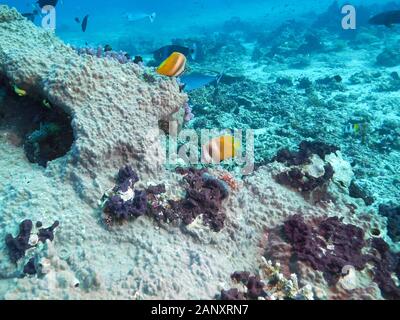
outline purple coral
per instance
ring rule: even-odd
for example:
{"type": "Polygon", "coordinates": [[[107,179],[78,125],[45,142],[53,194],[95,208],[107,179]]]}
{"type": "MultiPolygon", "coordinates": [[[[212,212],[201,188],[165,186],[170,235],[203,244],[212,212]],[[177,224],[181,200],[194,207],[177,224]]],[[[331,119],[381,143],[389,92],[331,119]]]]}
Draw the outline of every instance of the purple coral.
{"type": "Polygon", "coordinates": [[[178,168],[177,172],[183,175],[187,185],[185,198],[180,200],[169,200],[168,206],[164,206],[158,205],[155,201],[150,207],[150,215],[158,221],[169,222],[174,222],[179,221],[186,225],[191,224],[199,215],[203,215],[204,223],[209,226],[213,230],[217,232],[223,228],[226,216],[222,209],[222,202],[228,195],[228,189],[224,182],[208,174],[205,169],[199,170],[191,168],[187,169],[178,168]]]}
{"type": "Polygon", "coordinates": [[[378,285],[384,297],[388,299],[400,299],[400,289],[393,280],[392,274],[400,275],[400,254],[392,252],[386,242],[381,238],[373,238],[369,247],[364,238],[364,231],[359,227],[349,224],[345,224],[337,217],[332,217],[321,221],[314,227],[304,221],[301,216],[295,215],[287,220],[284,224],[283,230],[286,237],[292,247],[292,257],[309,264],[316,270],[322,271],[326,279],[330,285],[334,285],[337,281],[346,265],[354,266],[358,270],[363,270],[367,263],[371,263],[374,265],[373,278],[378,285]],[[364,254],[367,248],[373,252],[364,254]]]}
{"type": "Polygon", "coordinates": [[[120,220],[127,220],[129,217],[129,212],[127,204],[126,204],[120,196],[116,195],[111,197],[110,197],[106,203],[104,209],[107,214],[110,214],[113,219],[120,220]]]}
{"type": "Polygon", "coordinates": [[[48,240],[53,241],[54,239],[54,231],[59,225],[59,221],[55,221],[50,227],[46,228],[41,228],[38,233],[39,241],[43,242],[44,243],[48,240]]]}
{"type": "Polygon", "coordinates": [[[101,45],[96,48],[91,47],[87,46],[89,47],[74,48],[76,52],[80,55],[89,55],[98,58],[104,58],[113,59],[117,61],[122,64],[125,64],[129,62],[133,62],[130,56],[127,52],[121,51],[113,51],[109,46],[105,46],[104,49],[101,45]]]}
{"type": "MultiPolygon", "coordinates": [[[[7,234],[5,241],[6,245],[8,249],[10,260],[15,263],[19,260],[25,256],[25,251],[33,247],[33,246],[29,244],[29,240],[33,229],[33,224],[31,220],[27,219],[20,223],[19,228],[19,234],[14,238],[11,234],[7,234]]],[[[42,228],[42,223],[38,222],[35,227],[39,228],[37,235],[39,240],[44,243],[48,240],[53,241],[54,237],[54,230],[59,226],[59,222],[55,221],[52,226],[46,228],[42,228]]]]}
{"type": "Polygon", "coordinates": [[[119,170],[117,178],[117,183],[121,185],[121,184],[125,184],[128,181],[132,186],[139,181],[139,178],[137,174],[133,169],[131,166],[127,165],[119,170]]]}
{"type": "MultiPolygon", "coordinates": [[[[222,202],[228,195],[228,187],[224,182],[208,174],[206,170],[186,169],[176,170],[184,175],[184,180],[187,182],[185,198],[180,200],[169,200],[167,207],[161,202],[157,196],[165,192],[165,184],[150,187],[143,191],[135,190],[134,198],[126,201],[124,201],[120,195],[116,194],[110,197],[105,203],[104,210],[111,219],[122,220],[126,220],[130,218],[135,218],[146,214],[154,218],[156,221],[171,222],[179,221],[187,225],[193,222],[199,215],[203,215],[205,224],[215,231],[219,231],[224,227],[224,223],[226,216],[222,209],[222,202]]],[[[120,169],[117,178],[118,185],[114,188],[114,192],[120,191],[125,192],[130,188],[138,181],[138,177],[134,170],[128,165],[120,169]]]]}
{"type": "Polygon", "coordinates": [[[219,231],[223,228],[226,215],[221,211],[222,207],[222,202],[228,195],[227,189],[223,182],[201,170],[190,169],[184,179],[189,184],[186,188],[186,196],[184,200],[179,201],[178,207],[181,214],[182,219],[185,224],[189,224],[193,222],[196,217],[202,214],[205,222],[208,225],[215,231],[219,231]]]}
{"type": "Polygon", "coordinates": [[[324,166],[324,175],[317,178],[313,177],[307,173],[303,173],[299,168],[293,168],[288,171],[282,172],[276,175],[275,179],[279,183],[290,187],[303,192],[309,192],[314,190],[319,187],[323,186],[326,183],[331,180],[334,174],[333,168],[329,163],[324,166]]]}
{"type": "Polygon", "coordinates": [[[285,149],[279,150],[277,154],[272,160],[287,164],[285,166],[292,167],[289,171],[282,172],[275,176],[277,182],[284,185],[289,186],[302,192],[310,192],[317,188],[322,186],[327,182],[332,179],[334,172],[333,168],[328,162],[324,167],[324,175],[320,177],[316,178],[298,168],[292,166],[298,166],[310,163],[312,155],[315,154],[324,160],[326,155],[336,152],[340,148],[317,141],[312,142],[306,141],[302,141],[299,146],[299,151],[296,152],[285,149]]]}
{"type": "Polygon", "coordinates": [[[135,190],[135,194],[134,198],[130,201],[128,201],[128,207],[130,216],[136,218],[145,214],[147,210],[147,195],[146,191],[140,190],[135,190]]]}
{"type": "Polygon", "coordinates": [[[232,301],[236,301],[245,300],[245,295],[236,288],[234,288],[227,290],[223,290],[221,291],[220,300],[232,301]]]}
{"type": "Polygon", "coordinates": [[[332,285],[336,283],[343,269],[347,265],[352,265],[358,270],[364,269],[368,257],[361,252],[365,244],[364,237],[364,233],[362,229],[350,224],[345,224],[337,217],[328,218],[320,222],[316,228],[306,223],[300,215],[295,215],[287,220],[284,224],[283,231],[292,246],[292,251],[295,257],[300,260],[308,263],[315,269],[323,272],[326,280],[332,285]]]}
{"type": "Polygon", "coordinates": [[[379,254],[370,255],[370,260],[373,261],[375,266],[374,271],[374,280],[378,285],[384,297],[388,299],[400,299],[400,287],[397,286],[392,277],[393,272],[400,279],[400,253],[395,253],[391,252],[389,247],[383,239],[379,238],[374,238],[371,245],[376,251],[379,254]]]}
{"type": "Polygon", "coordinates": [[[124,201],[121,197],[117,195],[113,196],[109,199],[105,205],[105,212],[110,215],[113,219],[118,220],[127,220],[131,218],[136,218],[145,214],[147,210],[147,194],[145,191],[135,190],[135,194],[134,198],[127,201],[124,201]]]}
{"type": "Polygon", "coordinates": [[[20,259],[25,256],[26,250],[30,248],[29,241],[30,236],[33,226],[32,220],[26,220],[22,221],[19,227],[19,234],[14,238],[11,234],[7,234],[5,239],[6,245],[8,249],[10,260],[15,263],[20,259]]]}
{"type": "MultiPolygon", "coordinates": [[[[105,204],[104,211],[108,214],[114,219],[119,220],[126,220],[130,218],[136,218],[145,214],[147,210],[147,192],[145,191],[135,190],[133,198],[129,200],[125,201],[118,195],[114,195],[109,198],[105,204]]],[[[134,186],[139,180],[138,176],[131,166],[128,165],[121,168],[118,173],[116,181],[117,185],[114,189],[114,191],[119,191],[126,192],[134,187],[134,186]]]]}

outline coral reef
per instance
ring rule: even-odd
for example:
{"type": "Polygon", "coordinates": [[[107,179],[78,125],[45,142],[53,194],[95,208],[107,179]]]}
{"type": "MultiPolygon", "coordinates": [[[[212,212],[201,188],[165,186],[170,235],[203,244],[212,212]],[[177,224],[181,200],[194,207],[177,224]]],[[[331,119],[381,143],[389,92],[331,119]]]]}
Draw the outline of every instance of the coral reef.
{"type": "Polygon", "coordinates": [[[106,194],[106,199],[104,202],[103,207],[108,219],[121,221],[122,220],[127,220],[131,218],[136,218],[145,214],[147,210],[147,192],[140,190],[135,190],[134,186],[139,180],[138,176],[131,166],[125,166],[119,170],[117,178],[117,185],[106,194]]]}
{"type": "Polygon", "coordinates": [[[24,220],[19,227],[19,233],[14,239],[11,234],[7,234],[5,241],[8,248],[11,261],[16,262],[20,259],[25,256],[25,251],[31,247],[29,241],[33,225],[31,220],[24,220]]]}
{"type": "MultiPolygon", "coordinates": [[[[224,73],[218,84],[190,91],[190,102],[177,81],[160,77],[138,57],[133,61],[122,52],[110,53],[110,46],[81,54],[46,31],[35,27],[14,10],[0,6],[0,169],[0,234],[14,247],[19,237],[14,228],[26,218],[49,225],[55,220],[60,221],[46,229],[32,224],[28,243],[38,245],[25,251],[27,235],[22,234],[18,263],[12,263],[9,248],[4,241],[0,242],[0,299],[210,299],[219,291],[221,299],[399,299],[399,251],[396,204],[378,214],[378,204],[398,203],[400,139],[398,105],[399,72],[371,62],[382,53],[382,43],[394,55],[398,40],[397,34],[387,28],[363,27],[372,8],[357,8],[360,29],[346,32],[325,17],[341,16],[338,5],[332,7],[318,18],[317,29],[310,24],[315,17],[306,16],[266,28],[264,17],[259,22],[236,18],[226,23],[218,33],[204,25],[201,36],[173,40],[174,44],[198,47],[198,56],[189,65],[194,72],[206,73],[211,69],[224,73]],[[169,172],[165,170],[165,145],[160,127],[167,128],[170,119],[179,120],[179,125],[194,129],[231,128],[254,129],[256,170],[248,176],[242,176],[228,165],[206,170],[188,169],[169,172]],[[34,115],[43,115],[41,101],[67,116],[61,123],[45,117],[34,121],[34,115]],[[61,147],[62,133],[68,133],[62,152],[49,156],[49,139],[54,136],[61,147]],[[95,202],[108,189],[102,201],[106,221],[111,227],[106,230],[97,217],[99,209],[95,202]],[[281,174],[283,180],[297,189],[278,183],[275,178],[281,174]],[[61,129],[49,130],[54,122],[67,125],[61,129]],[[305,242],[291,244],[290,235],[305,242]],[[233,270],[249,270],[233,274],[232,284],[229,276],[233,270]],[[114,223],[132,218],[132,223],[114,223]],[[358,268],[345,265],[354,262],[358,268]],[[22,90],[13,92],[14,85],[22,90]],[[116,178],[115,170],[122,167],[116,178]]],[[[168,39],[139,38],[136,33],[107,40],[114,46],[136,54],[149,52],[168,39]]],[[[105,39],[90,39],[91,43],[101,43],[105,39]]],[[[381,57],[385,64],[390,54],[381,57]]]]}
{"type": "Polygon", "coordinates": [[[112,59],[99,59],[86,55],[79,55],[70,47],[66,45],[49,32],[36,27],[24,18],[14,9],[10,9],[6,6],[0,6],[0,18],[2,25],[0,32],[0,69],[3,77],[27,92],[30,97],[40,96],[46,99],[54,106],[61,109],[70,116],[75,141],[69,153],[61,160],[51,164],[49,171],[56,175],[61,170],[74,181],[77,191],[94,205],[93,199],[101,192],[100,188],[93,191],[91,178],[96,176],[97,185],[108,184],[112,176],[112,169],[130,161],[144,175],[154,176],[161,172],[163,160],[162,147],[158,139],[159,135],[158,122],[163,119],[168,120],[170,116],[179,111],[187,100],[186,95],[179,92],[179,87],[175,80],[155,76],[155,82],[147,83],[142,80],[143,74],[151,71],[143,68],[134,63],[122,64],[112,59]]]}
{"type": "Polygon", "coordinates": [[[332,178],[334,173],[331,164],[324,165],[324,172],[322,176],[316,178],[310,175],[306,172],[305,174],[300,170],[296,168],[293,168],[288,171],[280,173],[276,176],[277,182],[291,187],[298,190],[302,192],[307,192],[312,191],[317,188],[322,186],[332,178]]]}
{"type": "Polygon", "coordinates": [[[363,199],[364,203],[367,205],[372,205],[374,202],[375,201],[372,195],[366,190],[362,189],[357,182],[353,180],[350,185],[349,188],[349,195],[354,198],[358,198],[363,199]]]}
{"type": "Polygon", "coordinates": [[[400,300],[400,287],[398,283],[400,276],[400,254],[398,253],[396,254],[392,252],[387,244],[383,239],[379,238],[373,238],[371,246],[377,251],[378,255],[373,255],[369,257],[374,263],[374,281],[377,282],[382,292],[384,297],[388,299],[393,299],[400,300]],[[397,282],[394,279],[393,273],[397,278],[397,282]]]}

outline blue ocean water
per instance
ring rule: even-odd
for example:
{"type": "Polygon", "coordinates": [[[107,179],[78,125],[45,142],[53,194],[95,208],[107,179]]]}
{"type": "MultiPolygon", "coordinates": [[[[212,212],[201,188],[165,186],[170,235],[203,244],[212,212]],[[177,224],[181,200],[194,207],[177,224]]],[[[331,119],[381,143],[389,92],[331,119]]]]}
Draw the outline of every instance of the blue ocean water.
{"type": "MultiPolygon", "coordinates": [[[[95,1],[89,0],[84,2],[60,0],[57,5],[57,28],[56,33],[67,42],[77,43],[115,42],[118,36],[126,35],[136,39],[139,35],[150,41],[165,42],[171,39],[198,35],[205,31],[219,31],[225,22],[233,18],[239,18],[245,21],[261,23],[256,27],[267,30],[286,20],[296,19],[305,14],[312,16],[322,12],[331,4],[333,0],[324,0],[318,1],[314,0],[302,1],[301,5],[295,0],[276,1],[272,0],[250,0],[246,1],[236,0],[195,0],[191,1],[175,0],[167,2],[160,0],[148,1],[130,0],[112,1],[95,1]],[[155,12],[157,16],[153,24],[144,20],[133,23],[127,23],[123,16],[128,13],[137,14],[149,14],[155,12]],[[88,27],[85,34],[79,32],[80,26],[73,21],[77,17],[83,18],[86,14],[90,15],[88,27]]],[[[36,4],[36,0],[28,1],[6,0],[1,2],[16,7],[20,12],[27,13],[32,12],[36,4]]],[[[386,3],[390,4],[394,1],[353,0],[352,4],[356,5],[361,4],[365,6],[377,4],[382,7],[386,3]]],[[[34,20],[40,26],[40,17],[34,20]]]]}

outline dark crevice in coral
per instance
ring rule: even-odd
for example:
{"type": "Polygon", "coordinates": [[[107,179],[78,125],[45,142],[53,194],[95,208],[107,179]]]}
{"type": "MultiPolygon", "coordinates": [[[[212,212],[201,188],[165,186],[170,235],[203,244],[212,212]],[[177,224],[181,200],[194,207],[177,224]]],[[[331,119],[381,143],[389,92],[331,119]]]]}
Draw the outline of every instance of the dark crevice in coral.
{"type": "Polygon", "coordinates": [[[379,207],[379,214],[388,218],[388,224],[387,228],[389,237],[395,242],[399,242],[400,240],[400,206],[393,206],[381,204],[379,207]]]}
{"type": "Polygon", "coordinates": [[[353,180],[350,185],[349,188],[349,195],[354,198],[361,199],[363,200],[366,205],[370,205],[374,203],[375,200],[374,199],[368,192],[360,187],[357,182],[353,180]]]}
{"type": "Polygon", "coordinates": [[[44,96],[39,96],[32,92],[25,92],[17,94],[17,87],[8,83],[4,76],[0,82],[0,130],[7,133],[6,136],[9,142],[24,149],[27,159],[32,163],[36,163],[46,168],[48,162],[62,157],[69,152],[74,141],[74,136],[71,124],[71,117],[60,108],[51,104],[44,96]]]}

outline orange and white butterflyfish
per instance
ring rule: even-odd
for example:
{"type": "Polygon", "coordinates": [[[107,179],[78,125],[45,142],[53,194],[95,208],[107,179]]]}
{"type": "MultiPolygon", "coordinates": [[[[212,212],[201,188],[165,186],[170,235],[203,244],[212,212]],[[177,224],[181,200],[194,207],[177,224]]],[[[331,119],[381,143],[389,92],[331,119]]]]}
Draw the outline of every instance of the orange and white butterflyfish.
{"type": "Polygon", "coordinates": [[[227,159],[233,158],[237,155],[240,148],[240,141],[236,140],[233,136],[229,135],[222,135],[224,136],[217,137],[210,140],[210,141],[203,145],[202,150],[202,161],[205,163],[219,163],[227,159]]]}
{"type": "Polygon", "coordinates": [[[185,70],[187,58],[183,54],[178,52],[174,52],[164,61],[161,64],[157,69],[157,72],[162,75],[172,77],[179,77],[185,70]]]}

